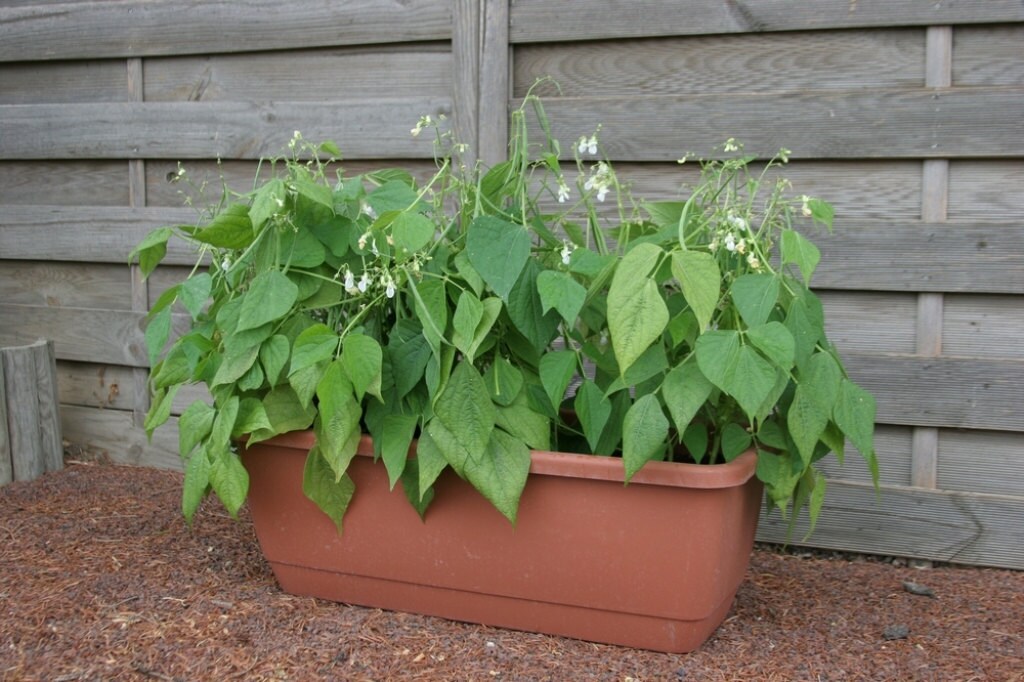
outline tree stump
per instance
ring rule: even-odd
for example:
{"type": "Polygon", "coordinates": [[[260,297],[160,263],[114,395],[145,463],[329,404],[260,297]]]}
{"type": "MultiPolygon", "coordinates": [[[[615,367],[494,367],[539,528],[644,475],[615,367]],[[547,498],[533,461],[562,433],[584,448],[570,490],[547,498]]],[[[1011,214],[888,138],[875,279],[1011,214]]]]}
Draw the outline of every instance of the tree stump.
{"type": "Polygon", "coordinates": [[[57,375],[53,341],[40,340],[30,345],[0,348],[0,485],[13,481],[33,480],[43,473],[63,468],[63,449],[57,388],[57,375]]]}

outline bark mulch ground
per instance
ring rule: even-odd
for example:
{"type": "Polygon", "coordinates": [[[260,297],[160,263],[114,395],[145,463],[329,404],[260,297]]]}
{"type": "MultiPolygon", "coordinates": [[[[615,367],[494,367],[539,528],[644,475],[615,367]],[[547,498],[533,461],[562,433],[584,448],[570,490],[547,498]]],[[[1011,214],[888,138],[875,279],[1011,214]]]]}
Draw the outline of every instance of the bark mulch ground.
{"type": "Polygon", "coordinates": [[[920,570],[876,559],[781,552],[759,547],[729,618],[705,646],[691,655],[668,655],[331,603],[281,594],[260,554],[248,516],[232,521],[216,503],[205,504],[190,530],[178,512],[182,477],[174,472],[98,464],[74,464],[31,483],[13,483],[0,490],[0,680],[158,680],[749,680],[1024,680],[1024,572],[945,566],[920,570]]]}

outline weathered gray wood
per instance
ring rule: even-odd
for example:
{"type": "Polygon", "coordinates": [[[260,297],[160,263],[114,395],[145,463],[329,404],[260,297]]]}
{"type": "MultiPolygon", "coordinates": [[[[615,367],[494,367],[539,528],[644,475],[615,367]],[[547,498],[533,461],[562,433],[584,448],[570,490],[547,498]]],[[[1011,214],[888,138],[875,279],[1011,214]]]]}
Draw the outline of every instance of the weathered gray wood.
{"type": "Polygon", "coordinates": [[[453,114],[456,139],[468,146],[463,156],[464,161],[469,168],[475,166],[478,156],[479,109],[480,103],[479,91],[481,83],[480,70],[483,41],[482,15],[484,11],[482,4],[473,0],[453,0],[452,11],[453,114]]]}
{"type": "Polygon", "coordinates": [[[3,366],[2,357],[0,357],[0,486],[13,481],[13,467],[10,436],[8,424],[7,403],[5,384],[5,375],[3,366]]]}
{"type": "MultiPolygon", "coordinates": [[[[910,486],[911,448],[912,428],[903,426],[877,425],[874,436],[874,443],[879,463],[879,475],[881,485],[892,486],[910,486]]],[[[844,460],[841,465],[835,456],[831,455],[819,461],[816,465],[830,480],[841,480],[850,482],[871,483],[872,479],[869,469],[861,456],[851,443],[847,442],[844,451],[844,460]]]]}
{"type": "Polygon", "coordinates": [[[919,87],[924,79],[924,45],[920,28],[909,29],[800,33],[766,33],[636,39],[632,40],[525,45],[515,48],[514,95],[521,98],[537,79],[550,76],[554,82],[536,93],[548,97],[615,97],[723,93],[740,93],[881,87],[919,87]]]}
{"type": "Polygon", "coordinates": [[[286,151],[287,144],[297,129],[310,141],[334,140],[348,158],[433,158],[432,140],[412,137],[408,131],[422,115],[450,116],[452,106],[446,96],[368,100],[342,100],[330,102],[135,102],[104,104],[54,104],[1,106],[0,111],[5,133],[0,140],[0,158],[41,159],[70,158],[182,159],[215,157],[249,159],[278,155],[286,151]]]}
{"type": "Polygon", "coordinates": [[[567,14],[565,6],[545,0],[516,0],[512,8],[510,35],[513,43],[536,42],[552,42],[614,38],[848,28],[1015,22],[1024,21],[1024,8],[1017,2],[991,2],[983,0],[923,4],[912,0],[860,0],[853,4],[846,0],[818,0],[795,11],[792,3],[784,0],[762,0],[742,3],[723,0],[702,0],[687,3],[685,9],[672,0],[659,0],[644,3],[642,10],[630,11],[614,0],[574,0],[571,12],[567,14]]]}
{"type": "Polygon", "coordinates": [[[875,396],[878,404],[878,421],[882,423],[940,427],[1024,431],[1024,413],[1019,408],[1020,387],[1024,381],[1024,361],[949,357],[927,358],[915,356],[845,353],[844,360],[851,377],[875,396]]]}
{"type": "Polygon", "coordinates": [[[884,293],[853,291],[827,290],[817,292],[825,310],[826,331],[830,342],[841,352],[913,354],[914,350],[916,296],[908,293],[884,293]]]}
{"type": "Polygon", "coordinates": [[[943,350],[946,355],[1024,359],[1024,306],[1019,296],[994,296],[946,295],[943,319],[943,350]]]}
{"type": "Polygon", "coordinates": [[[480,64],[481,84],[479,90],[478,136],[479,156],[485,166],[493,166],[507,158],[509,122],[508,113],[508,103],[510,94],[512,50],[509,45],[509,0],[492,0],[483,4],[482,53],[480,64]]]}
{"type": "MultiPolygon", "coordinates": [[[[136,367],[132,371],[133,419],[136,427],[143,427],[147,413],[150,407],[150,396],[148,383],[149,373],[147,368],[136,367]]],[[[141,159],[131,159],[128,163],[129,204],[134,208],[146,207],[146,184],[145,161],[141,159]]],[[[133,311],[145,313],[149,310],[148,295],[148,284],[139,264],[134,263],[130,265],[131,277],[131,307],[133,311]]],[[[139,102],[144,100],[145,83],[142,58],[132,57],[127,60],[127,89],[132,101],[139,102]]]]}
{"type": "Polygon", "coordinates": [[[950,220],[1024,221],[1024,194],[1018,190],[1024,185],[1024,163],[1019,159],[1009,160],[962,160],[950,162],[950,189],[948,216],[950,220]]]}
{"type": "Polygon", "coordinates": [[[13,205],[49,204],[71,206],[125,206],[129,200],[124,175],[125,166],[123,161],[67,161],[0,161],[0,204],[13,205]]]}
{"type": "Polygon", "coordinates": [[[35,384],[37,388],[39,439],[42,459],[45,471],[55,471],[63,468],[63,443],[60,416],[58,379],[53,341],[44,341],[30,346],[35,366],[35,384]]]}
{"type": "Polygon", "coordinates": [[[109,457],[113,462],[181,470],[182,466],[178,452],[177,419],[172,417],[165,425],[155,431],[151,443],[147,438],[145,431],[134,426],[132,415],[130,411],[72,406],[65,406],[62,410],[62,421],[65,438],[72,444],[85,448],[95,455],[109,457]]]}
{"type": "MultiPolygon", "coordinates": [[[[195,224],[197,214],[193,209],[109,207],[7,206],[0,215],[0,253],[4,258],[34,260],[64,260],[103,263],[127,263],[128,254],[152,230],[165,225],[184,224],[195,224]]],[[[169,242],[166,263],[190,264],[195,262],[195,254],[177,238],[169,242]]]]}
{"type": "Polygon", "coordinates": [[[125,309],[130,308],[130,276],[124,260],[119,263],[99,265],[52,261],[22,261],[6,260],[0,262],[0,301],[11,304],[90,308],[125,309]]]}
{"type": "Polygon", "coordinates": [[[1024,437],[1017,433],[963,431],[940,429],[938,487],[945,490],[1007,495],[1024,496],[1024,437]]]}
{"type": "Polygon", "coordinates": [[[1021,57],[1021,46],[1024,42],[1024,24],[1008,24],[995,26],[958,27],[954,33],[954,61],[952,67],[952,82],[958,86],[991,85],[1001,85],[1014,86],[1024,82],[1024,61],[1021,57]]]}
{"type": "MultiPolygon", "coordinates": [[[[799,520],[791,537],[795,543],[850,551],[921,558],[940,561],[1021,569],[1024,563],[1024,497],[989,495],[892,487],[884,487],[878,496],[870,485],[844,482],[831,482],[814,534],[806,541],[801,540],[807,532],[806,517],[799,520]]],[[[786,539],[787,522],[775,514],[761,519],[757,537],[760,541],[781,542],[786,539]]]]}
{"type": "Polygon", "coordinates": [[[405,45],[391,43],[387,45],[349,48],[265,52],[145,59],[145,101],[215,101],[236,100],[259,101],[324,101],[342,93],[347,100],[376,99],[384,95],[405,98],[443,96],[452,91],[452,49],[445,43],[405,45]]]}
{"type": "Polygon", "coordinates": [[[21,481],[33,480],[47,471],[56,470],[62,466],[63,453],[57,401],[56,373],[52,342],[40,340],[31,345],[0,347],[0,362],[3,366],[2,372],[7,434],[5,440],[9,444],[12,480],[21,481]]]}
{"type": "Polygon", "coordinates": [[[0,46],[0,60],[5,61],[168,55],[282,49],[301,47],[444,40],[451,36],[449,3],[432,0],[320,2],[306,1],[283,4],[269,0],[239,0],[225,4],[182,0],[155,3],[138,0],[98,0],[62,4],[57,12],[52,3],[0,7],[0,29],[5,37],[0,46]]]}
{"type": "Polygon", "coordinates": [[[130,311],[37,307],[0,303],[0,344],[11,345],[28,343],[44,334],[56,343],[57,358],[142,367],[148,365],[142,326],[143,314],[130,311]]]}
{"type": "Polygon", "coordinates": [[[60,403],[66,407],[67,405],[131,411],[134,407],[136,401],[132,390],[133,368],[122,366],[60,360],[57,364],[60,403]]]}
{"type": "Polygon", "coordinates": [[[1024,227],[1014,224],[949,222],[945,223],[867,222],[848,223],[839,219],[833,235],[814,233],[812,237],[822,252],[822,261],[815,274],[814,285],[824,288],[843,288],[930,292],[1024,293],[1024,227]]]}
{"type": "Polygon", "coordinates": [[[954,88],[938,91],[923,89],[873,89],[779,93],[635,97],[619,99],[580,97],[547,100],[546,107],[556,139],[572,140],[601,123],[606,153],[614,160],[661,161],[677,160],[685,151],[710,150],[732,136],[745,144],[745,152],[767,159],[783,147],[790,148],[794,159],[887,158],[944,158],[970,156],[1014,157],[1024,155],[1024,137],[1020,136],[1020,112],[1024,107],[1024,88],[954,88]],[[986,111],[984,127],[978,124],[978,111],[986,111]]]}
{"type": "MultiPolygon", "coordinates": [[[[0,104],[27,104],[73,102],[111,102],[128,100],[124,87],[124,62],[105,60],[101,61],[67,61],[47,63],[34,62],[0,63],[0,104]],[[45,83],[46,87],[40,87],[40,83],[45,83]]],[[[0,32],[5,38],[7,33],[0,32]]]]}

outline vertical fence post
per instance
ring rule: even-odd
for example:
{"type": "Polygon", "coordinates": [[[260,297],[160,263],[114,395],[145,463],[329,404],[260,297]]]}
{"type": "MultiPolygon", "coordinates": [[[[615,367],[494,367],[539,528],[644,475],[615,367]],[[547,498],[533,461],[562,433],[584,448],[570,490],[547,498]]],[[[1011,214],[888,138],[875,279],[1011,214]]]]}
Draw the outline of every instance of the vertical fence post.
{"type": "Polygon", "coordinates": [[[46,472],[63,467],[63,448],[60,423],[55,356],[52,341],[41,340],[29,346],[0,348],[0,395],[2,401],[0,412],[4,416],[0,439],[0,483],[31,480],[46,472]]]}

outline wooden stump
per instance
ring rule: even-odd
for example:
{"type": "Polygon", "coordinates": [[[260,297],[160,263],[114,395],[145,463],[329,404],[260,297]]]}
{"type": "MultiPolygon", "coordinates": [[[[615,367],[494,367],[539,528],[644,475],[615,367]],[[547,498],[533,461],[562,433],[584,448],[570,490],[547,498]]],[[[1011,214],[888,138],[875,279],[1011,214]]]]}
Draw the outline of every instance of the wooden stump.
{"type": "Polygon", "coordinates": [[[40,340],[28,346],[0,348],[0,485],[13,481],[31,480],[46,472],[63,468],[63,448],[58,403],[56,366],[53,341],[40,340]]]}

